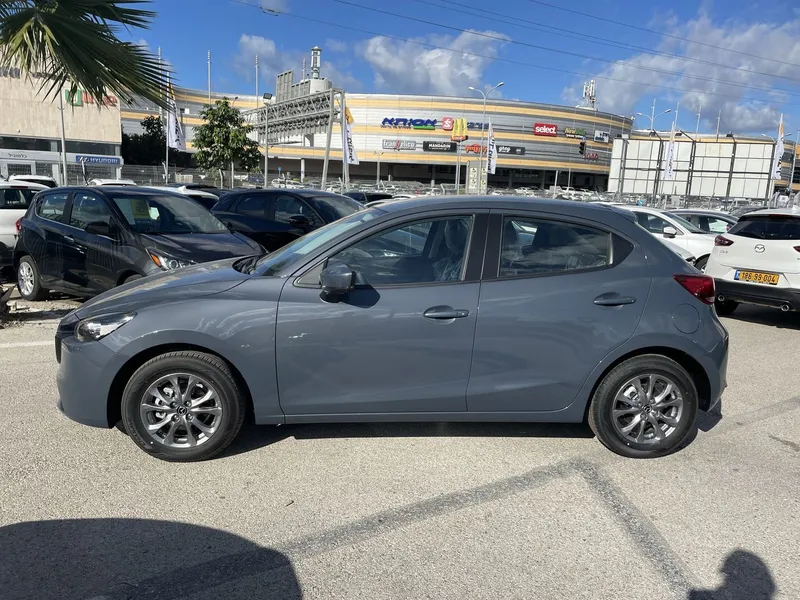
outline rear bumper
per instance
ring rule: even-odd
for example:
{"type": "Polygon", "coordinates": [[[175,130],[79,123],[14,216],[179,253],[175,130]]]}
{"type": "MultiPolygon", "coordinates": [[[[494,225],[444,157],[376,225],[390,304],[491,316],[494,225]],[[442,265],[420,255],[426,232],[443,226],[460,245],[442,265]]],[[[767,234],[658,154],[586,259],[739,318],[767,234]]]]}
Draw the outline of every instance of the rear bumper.
{"type": "Polygon", "coordinates": [[[800,310],[800,289],[735,282],[719,279],[715,279],[717,297],[738,302],[779,308],[784,305],[788,305],[791,310],[800,310]]]}

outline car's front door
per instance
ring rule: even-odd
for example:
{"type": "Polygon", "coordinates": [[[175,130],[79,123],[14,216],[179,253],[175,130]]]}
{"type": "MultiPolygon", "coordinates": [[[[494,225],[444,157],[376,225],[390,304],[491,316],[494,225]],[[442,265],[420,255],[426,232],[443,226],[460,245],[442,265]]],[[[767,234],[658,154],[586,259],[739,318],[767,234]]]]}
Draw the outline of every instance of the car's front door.
{"type": "Polygon", "coordinates": [[[641,248],[599,224],[535,214],[493,214],[489,239],[502,241],[487,248],[486,269],[481,287],[474,352],[467,400],[470,413],[496,412],[557,411],[571,404],[591,372],[605,356],[633,335],[645,305],[651,281],[646,258],[641,248]]]}
{"type": "Polygon", "coordinates": [[[271,192],[272,210],[270,217],[275,223],[276,234],[283,245],[289,243],[295,239],[324,224],[321,219],[306,201],[289,193],[271,192]]]}
{"type": "Polygon", "coordinates": [[[116,285],[116,275],[119,271],[120,262],[119,258],[121,245],[118,241],[119,229],[109,207],[103,198],[91,192],[78,191],[73,194],[69,223],[75,229],[71,236],[72,246],[71,254],[75,259],[68,262],[66,279],[85,292],[97,294],[112,288],[116,285]]]}
{"type": "Polygon", "coordinates": [[[288,280],[281,294],[277,316],[276,347],[280,404],[289,420],[314,420],[310,415],[383,414],[449,413],[466,411],[466,394],[478,306],[479,280],[488,214],[458,214],[395,222],[334,252],[301,275],[288,280]],[[345,262],[356,274],[357,286],[338,302],[325,302],[320,298],[319,276],[324,264],[345,262]]]}

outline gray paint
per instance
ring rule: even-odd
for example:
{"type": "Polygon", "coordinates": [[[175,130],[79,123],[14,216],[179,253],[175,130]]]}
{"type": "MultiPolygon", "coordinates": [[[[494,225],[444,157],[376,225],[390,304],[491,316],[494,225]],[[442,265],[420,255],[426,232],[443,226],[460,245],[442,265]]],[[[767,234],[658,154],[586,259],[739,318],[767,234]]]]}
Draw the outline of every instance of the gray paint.
{"type": "Polygon", "coordinates": [[[187,344],[204,348],[225,357],[243,376],[252,396],[257,422],[478,420],[483,421],[582,421],[594,385],[613,362],[630,353],[663,346],[688,354],[703,368],[710,382],[710,401],[715,404],[725,384],[728,336],[711,307],[690,296],[673,278],[673,274],[698,272],[612,206],[494,197],[444,199],[434,205],[418,200],[392,203],[374,211],[379,217],[349,231],[271,277],[237,273],[230,260],[201,265],[131,283],[86,303],[61,323],[65,332],[80,318],[115,312],[137,312],[135,319],[99,342],[80,343],[68,335],[63,341],[58,380],[62,408],[69,417],[88,425],[109,426],[107,399],[112,378],[127,361],[154,347],[187,344]],[[331,254],[391,224],[425,217],[483,212],[487,210],[591,222],[634,242],[634,251],[614,268],[572,274],[490,281],[492,265],[484,265],[484,281],[387,287],[358,291],[339,304],[322,304],[318,289],[296,287],[293,280],[331,254]],[[467,317],[444,322],[429,321],[421,313],[438,304],[470,311],[467,317]],[[598,307],[592,300],[607,291],[635,297],[635,303],[614,307],[598,307]],[[695,333],[681,333],[674,320],[685,320],[684,304],[694,308],[700,321],[695,333]]]}

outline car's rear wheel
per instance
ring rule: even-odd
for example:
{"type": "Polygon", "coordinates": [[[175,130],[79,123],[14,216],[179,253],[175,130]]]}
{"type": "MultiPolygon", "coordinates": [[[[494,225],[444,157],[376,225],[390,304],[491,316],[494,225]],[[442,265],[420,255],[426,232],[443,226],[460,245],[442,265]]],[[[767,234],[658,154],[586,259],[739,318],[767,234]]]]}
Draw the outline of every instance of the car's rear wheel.
{"type": "Polygon", "coordinates": [[[597,437],[607,448],[623,456],[635,458],[651,458],[665,455],[677,449],[695,425],[698,406],[697,392],[692,378],[684,368],[673,360],[661,355],[652,354],[635,357],[623,362],[610,371],[603,379],[594,394],[589,411],[589,425],[597,437]]]}
{"type": "Polygon", "coordinates": [[[721,300],[715,300],[715,308],[718,316],[727,316],[731,314],[736,310],[740,303],[730,300],[719,301],[721,300]]]}
{"type": "Polygon", "coordinates": [[[135,372],[125,387],[122,400],[122,422],[131,439],[143,450],[162,460],[185,462],[209,459],[223,451],[235,437],[240,429],[245,415],[245,395],[227,364],[217,356],[193,351],[165,353],[148,361],[135,372]]]}
{"type": "Polygon", "coordinates": [[[20,260],[17,272],[17,286],[21,296],[27,300],[34,301],[44,300],[48,297],[49,291],[41,286],[41,279],[39,271],[32,257],[28,256],[23,256],[20,260]]]}

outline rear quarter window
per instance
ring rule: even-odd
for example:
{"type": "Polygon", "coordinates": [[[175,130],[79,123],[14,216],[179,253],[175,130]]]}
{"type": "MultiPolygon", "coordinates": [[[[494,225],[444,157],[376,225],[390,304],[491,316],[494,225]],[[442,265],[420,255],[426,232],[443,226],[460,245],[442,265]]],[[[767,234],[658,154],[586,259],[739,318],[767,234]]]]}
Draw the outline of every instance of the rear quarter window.
{"type": "Polygon", "coordinates": [[[730,235],[766,240],[800,240],[800,217],[788,215],[744,215],[729,231],[730,235]]]}
{"type": "Polygon", "coordinates": [[[48,194],[42,197],[36,204],[36,214],[43,219],[61,222],[64,222],[64,214],[68,196],[66,193],[60,193],[58,194],[48,194]]]}
{"type": "Polygon", "coordinates": [[[24,189],[18,189],[11,188],[7,189],[0,189],[0,210],[26,210],[30,204],[30,202],[36,192],[32,190],[24,189]]]}

